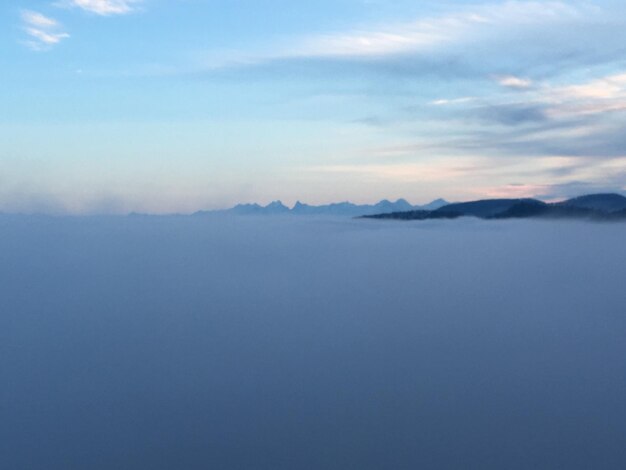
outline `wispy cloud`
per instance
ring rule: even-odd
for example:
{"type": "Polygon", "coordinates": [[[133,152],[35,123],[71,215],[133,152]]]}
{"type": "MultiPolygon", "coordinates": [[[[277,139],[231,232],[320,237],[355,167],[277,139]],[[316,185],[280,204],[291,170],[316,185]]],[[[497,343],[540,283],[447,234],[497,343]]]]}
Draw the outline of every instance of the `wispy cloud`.
{"type": "Polygon", "coordinates": [[[553,87],[545,87],[542,92],[544,100],[551,104],[549,112],[553,117],[584,115],[589,115],[626,110],[626,73],[618,73],[599,78],[583,83],[553,87]]]}
{"type": "Polygon", "coordinates": [[[514,89],[526,89],[531,88],[533,84],[532,80],[518,77],[514,76],[499,76],[494,78],[501,86],[514,89]]]}
{"type": "MultiPolygon", "coordinates": [[[[375,56],[395,54],[426,49],[465,38],[471,35],[480,35],[486,30],[505,27],[564,22],[580,17],[582,13],[581,9],[563,2],[508,1],[500,4],[490,4],[438,17],[419,19],[411,22],[388,25],[377,28],[319,35],[304,40],[292,50],[292,54],[300,56],[375,56]]],[[[523,81],[511,82],[513,86],[523,84],[523,81]]]]}
{"type": "Polygon", "coordinates": [[[430,102],[429,104],[435,106],[441,106],[456,105],[468,103],[476,100],[476,97],[460,97],[462,98],[446,99],[438,99],[430,102]]]}
{"type": "Polygon", "coordinates": [[[24,30],[30,38],[24,43],[33,50],[45,50],[59,43],[63,40],[71,36],[62,30],[61,24],[55,20],[35,11],[26,10],[21,13],[24,30]]]}
{"type": "Polygon", "coordinates": [[[26,10],[22,12],[22,19],[29,24],[33,26],[45,28],[52,28],[58,26],[58,22],[51,18],[47,17],[40,13],[26,10]]]}
{"type": "Polygon", "coordinates": [[[142,0],[65,0],[60,3],[59,6],[73,8],[79,8],[83,10],[103,16],[122,15],[134,12],[136,4],[141,3],[142,0]]]}
{"type": "Polygon", "coordinates": [[[596,115],[626,111],[626,73],[618,72],[612,74],[598,77],[589,80],[556,85],[546,81],[528,82],[528,87],[525,80],[514,77],[501,78],[497,81],[507,88],[523,88],[528,91],[521,101],[518,94],[493,94],[480,100],[466,98],[454,99],[441,99],[431,102],[430,105],[466,104],[469,115],[483,118],[489,121],[504,124],[535,122],[543,125],[548,120],[565,122],[569,120],[569,124],[586,126],[585,118],[592,118],[596,115]],[[500,83],[505,80],[507,84],[500,83]]]}
{"type": "MultiPolygon", "coordinates": [[[[506,1],[499,3],[491,3],[458,9],[443,15],[417,18],[410,21],[375,25],[341,31],[327,32],[292,38],[282,43],[266,45],[264,49],[254,49],[239,53],[229,51],[226,57],[218,53],[213,56],[214,62],[207,65],[212,68],[235,66],[246,66],[305,59],[381,59],[410,54],[431,53],[460,46],[467,50],[474,41],[484,41],[490,38],[499,40],[503,33],[544,27],[548,25],[568,24],[594,17],[599,12],[587,4],[579,2],[545,1],[506,1]]],[[[502,80],[503,86],[523,88],[531,84],[530,80],[505,75],[502,80]]]]}

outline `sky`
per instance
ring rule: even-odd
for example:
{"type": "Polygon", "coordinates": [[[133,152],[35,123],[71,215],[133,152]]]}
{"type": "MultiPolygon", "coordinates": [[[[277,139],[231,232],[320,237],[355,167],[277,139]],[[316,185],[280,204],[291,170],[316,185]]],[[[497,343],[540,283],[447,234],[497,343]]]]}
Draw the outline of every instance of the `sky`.
{"type": "Polygon", "coordinates": [[[347,200],[362,203],[403,197],[416,204],[436,199],[461,200],[488,197],[540,197],[550,201],[589,192],[626,191],[626,4],[616,0],[574,1],[493,1],[319,0],[312,2],[273,0],[12,0],[0,3],[0,211],[61,214],[128,213],[183,213],[227,207],[242,202],[324,203],[347,200]]]}

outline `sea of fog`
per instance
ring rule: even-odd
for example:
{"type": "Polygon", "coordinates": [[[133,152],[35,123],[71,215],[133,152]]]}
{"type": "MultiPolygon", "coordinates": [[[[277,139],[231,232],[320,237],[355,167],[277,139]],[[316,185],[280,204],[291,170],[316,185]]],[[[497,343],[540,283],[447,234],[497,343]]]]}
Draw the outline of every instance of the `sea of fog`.
{"type": "Polygon", "coordinates": [[[454,221],[392,222],[333,218],[139,217],[49,218],[0,215],[0,468],[10,470],[206,470],[625,469],[626,456],[626,224],[459,220],[454,221]]]}

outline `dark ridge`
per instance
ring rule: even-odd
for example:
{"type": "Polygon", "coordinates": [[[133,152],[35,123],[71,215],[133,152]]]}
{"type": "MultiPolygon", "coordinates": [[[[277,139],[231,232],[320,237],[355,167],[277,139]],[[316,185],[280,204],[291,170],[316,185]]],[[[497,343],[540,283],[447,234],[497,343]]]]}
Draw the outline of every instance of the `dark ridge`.
{"type": "Polygon", "coordinates": [[[460,213],[467,216],[474,216],[483,218],[487,217],[491,217],[508,210],[517,204],[522,203],[538,203],[542,204],[542,202],[534,199],[491,199],[489,200],[482,200],[450,204],[439,209],[436,211],[442,211],[460,213]]]}
{"type": "Polygon", "coordinates": [[[547,203],[534,199],[504,199],[482,200],[450,204],[433,211],[421,210],[362,216],[365,218],[405,220],[452,219],[465,216],[496,220],[509,219],[541,218],[548,219],[578,219],[600,221],[626,221],[626,197],[616,194],[598,194],[596,195],[583,196],[559,203],[547,203]]]}
{"type": "Polygon", "coordinates": [[[381,219],[410,220],[444,219],[455,219],[463,216],[464,214],[457,212],[438,210],[433,211],[421,210],[414,210],[416,211],[397,212],[363,216],[360,218],[381,219]]]}
{"type": "Polygon", "coordinates": [[[580,207],[568,206],[562,206],[554,204],[548,204],[539,201],[535,202],[523,202],[516,204],[506,211],[490,217],[492,219],[530,218],[535,218],[539,217],[546,218],[603,218],[604,214],[594,210],[580,207]]]}
{"type": "Polygon", "coordinates": [[[619,194],[611,193],[605,194],[597,194],[587,195],[575,198],[559,203],[558,205],[563,206],[576,207],[588,209],[597,210],[608,212],[615,212],[623,210],[626,210],[626,197],[619,194]]]}
{"type": "Polygon", "coordinates": [[[602,220],[624,221],[626,221],[626,209],[621,210],[613,212],[606,214],[606,213],[602,216],[602,220]]]}

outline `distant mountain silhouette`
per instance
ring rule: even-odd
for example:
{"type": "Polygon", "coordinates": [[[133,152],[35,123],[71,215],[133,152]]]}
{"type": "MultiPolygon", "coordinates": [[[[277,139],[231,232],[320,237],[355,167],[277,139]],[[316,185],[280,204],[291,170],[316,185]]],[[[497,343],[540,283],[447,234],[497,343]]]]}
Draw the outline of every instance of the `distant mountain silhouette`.
{"type": "Polygon", "coordinates": [[[600,220],[626,220],[626,197],[618,194],[597,194],[583,196],[557,203],[548,203],[535,199],[495,199],[474,201],[450,204],[431,211],[424,210],[397,212],[384,214],[366,215],[365,218],[407,220],[452,219],[467,216],[471,216],[486,219],[539,218],[566,218],[600,220]]]}
{"type": "Polygon", "coordinates": [[[604,212],[586,208],[559,204],[549,204],[535,200],[519,202],[503,212],[490,217],[490,218],[495,219],[526,218],[536,217],[551,218],[611,218],[610,214],[604,212]]]}
{"type": "Polygon", "coordinates": [[[198,215],[205,215],[213,213],[266,216],[277,215],[311,216],[322,215],[408,220],[451,219],[467,216],[487,219],[536,218],[581,218],[599,220],[626,220],[626,196],[610,193],[585,195],[557,203],[547,203],[533,198],[517,199],[490,199],[453,203],[438,199],[424,206],[412,205],[403,198],[396,201],[383,200],[375,204],[365,205],[343,202],[316,206],[303,203],[299,201],[290,209],[280,201],[275,201],[265,206],[257,204],[240,204],[228,210],[195,213],[198,215]]]}
{"type": "Polygon", "coordinates": [[[449,205],[450,203],[445,200],[440,198],[435,200],[428,204],[424,205],[420,207],[419,206],[415,206],[414,209],[416,209],[419,207],[419,210],[426,210],[433,211],[445,206],[449,205]]]}
{"type": "Polygon", "coordinates": [[[261,206],[258,204],[239,204],[228,211],[238,215],[253,215],[272,214],[274,215],[287,213],[291,210],[280,201],[275,201],[266,206],[261,206]]]}
{"type": "Polygon", "coordinates": [[[484,218],[494,216],[508,210],[517,204],[525,202],[532,203],[541,201],[530,199],[492,199],[488,200],[482,200],[450,204],[439,208],[438,211],[443,211],[449,213],[458,213],[464,216],[474,216],[484,218]]]}
{"type": "Polygon", "coordinates": [[[399,212],[361,216],[360,218],[381,219],[415,220],[440,219],[454,219],[465,216],[464,214],[457,212],[438,210],[431,211],[427,210],[412,210],[414,211],[399,212]]]}
{"type": "Polygon", "coordinates": [[[413,206],[403,199],[393,202],[384,200],[374,205],[357,205],[349,202],[335,203],[327,205],[313,206],[297,202],[291,212],[295,215],[332,215],[353,216],[366,215],[380,213],[386,213],[412,210],[413,206]]]}
{"type": "Polygon", "coordinates": [[[579,197],[565,201],[559,204],[565,206],[583,208],[608,212],[614,212],[626,209],[626,197],[619,194],[593,194],[579,197]]]}
{"type": "Polygon", "coordinates": [[[404,199],[400,199],[394,202],[388,200],[384,200],[372,205],[359,205],[349,202],[343,202],[317,206],[305,204],[299,201],[291,209],[283,204],[281,201],[275,201],[266,206],[262,206],[258,204],[240,204],[230,209],[219,211],[204,211],[196,213],[196,215],[204,215],[214,213],[222,213],[238,215],[328,215],[354,217],[377,214],[383,214],[416,210],[423,210],[430,211],[435,210],[448,204],[448,202],[442,199],[438,199],[424,206],[412,205],[404,199]]]}

